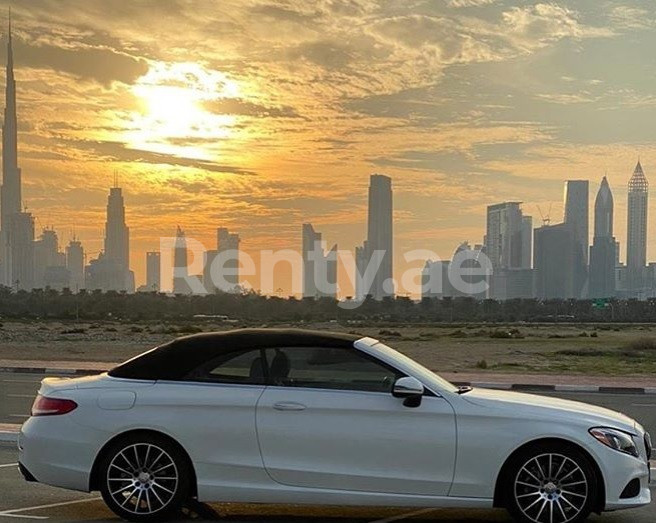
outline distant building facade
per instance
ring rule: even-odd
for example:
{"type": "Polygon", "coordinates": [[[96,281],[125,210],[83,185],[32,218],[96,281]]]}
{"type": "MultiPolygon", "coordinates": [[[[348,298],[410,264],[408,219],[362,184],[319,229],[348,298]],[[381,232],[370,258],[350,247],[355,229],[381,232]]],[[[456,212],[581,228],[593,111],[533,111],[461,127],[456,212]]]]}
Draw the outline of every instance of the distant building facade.
{"type": "Polygon", "coordinates": [[[189,274],[188,257],[185,234],[179,225],[176,231],[176,235],[174,247],[174,255],[173,268],[174,272],[173,279],[173,294],[191,294],[192,290],[188,281],[189,274]]]}
{"type": "Polygon", "coordinates": [[[150,292],[160,292],[161,288],[161,255],[159,251],[146,252],[146,289],[150,292]]]}
{"type": "Polygon", "coordinates": [[[488,264],[488,259],[484,254],[484,246],[476,244],[473,248],[466,240],[457,247],[451,260],[427,261],[422,271],[422,298],[471,297],[477,299],[485,299],[488,293],[491,268],[488,264]]]}
{"type": "Polygon", "coordinates": [[[576,298],[578,293],[575,276],[575,263],[579,255],[579,244],[576,233],[568,222],[555,225],[545,225],[534,230],[534,263],[536,296],[540,299],[569,299],[576,298]]]}
{"type": "Polygon", "coordinates": [[[239,257],[240,241],[240,236],[236,233],[230,232],[228,228],[220,227],[217,230],[217,255],[222,263],[219,264],[218,273],[221,277],[218,281],[212,282],[215,287],[224,292],[235,292],[239,291],[240,279],[239,271],[240,267],[239,257]]]}
{"type": "Polygon", "coordinates": [[[582,298],[586,292],[588,276],[589,225],[589,182],[585,180],[569,180],[565,182],[564,222],[570,226],[577,247],[574,260],[574,293],[576,298],[582,298]]]}
{"type": "Polygon", "coordinates": [[[487,207],[487,213],[485,242],[485,253],[491,262],[493,271],[490,281],[489,297],[500,300],[523,296],[528,292],[532,292],[531,256],[532,252],[532,217],[524,216],[521,207],[521,202],[504,202],[487,207]]]}
{"type": "Polygon", "coordinates": [[[9,243],[10,248],[6,250],[6,258],[11,286],[14,290],[31,290],[34,286],[34,219],[30,213],[14,213],[8,217],[9,223],[6,238],[9,243]]]}
{"type": "Polygon", "coordinates": [[[85,288],[84,269],[84,250],[80,241],[74,238],[73,237],[66,249],[66,266],[70,276],[69,287],[72,292],[76,293],[85,288]]]}
{"type": "Polygon", "coordinates": [[[324,297],[337,298],[337,245],[333,246],[327,254],[324,250],[321,233],[317,232],[310,223],[304,223],[302,229],[303,286],[303,297],[316,299],[324,297]]]}

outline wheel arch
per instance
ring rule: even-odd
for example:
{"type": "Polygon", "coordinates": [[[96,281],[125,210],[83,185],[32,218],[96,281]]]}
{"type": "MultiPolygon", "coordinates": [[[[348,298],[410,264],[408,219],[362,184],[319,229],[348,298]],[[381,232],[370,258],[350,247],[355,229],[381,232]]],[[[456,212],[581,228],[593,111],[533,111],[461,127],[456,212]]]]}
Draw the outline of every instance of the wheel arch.
{"type": "Polygon", "coordinates": [[[99,470],[103,455],[109,447],[121,439],[137,435],[154,436],[160,437],[165,439],[178,448],[186,459],[188,463],[192,475],[191,482],[192,496],[197,496],[197,492],[198,486],[197,477],[194,465],[189,454],[182,444],[170,435],[160,431],[152,429],[131,429],[118,434],[107,441],[97,453],[93,463],[89,479],[89,491],[99,490],[99,470]]]}
{"type": "Polygon", "coordinates": [[[606,496],[605,483],[604,477],[598,464],[594,457],[583,447],[579,444],[567,439],[550,437],[551,438],[541,438],[529,441],[517,448],[508,456],[500,470],[495,483],[494,498],[494,507],[502,508],[506,508],[505,489],[503,488],[510,472],[511,467],[515,458],[521,453],[535,446],[546,444],[555,444],[575,449],[585,455],[592,465],[599,486],[596,499],[592,509],[599,514],[604,509],[606,496]]]}

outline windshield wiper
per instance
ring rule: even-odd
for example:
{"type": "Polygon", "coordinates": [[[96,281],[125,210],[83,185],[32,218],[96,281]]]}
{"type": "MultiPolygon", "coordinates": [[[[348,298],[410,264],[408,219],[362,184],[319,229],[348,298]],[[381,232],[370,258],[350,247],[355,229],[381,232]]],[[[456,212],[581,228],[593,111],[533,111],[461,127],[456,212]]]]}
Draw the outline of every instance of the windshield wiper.
{"type": "Polygon", "coordinates": [[[459,386],[457,390],[457,394],[461,395],[472,391],[473,389],[473,387],[469,386],[459,386]]]}

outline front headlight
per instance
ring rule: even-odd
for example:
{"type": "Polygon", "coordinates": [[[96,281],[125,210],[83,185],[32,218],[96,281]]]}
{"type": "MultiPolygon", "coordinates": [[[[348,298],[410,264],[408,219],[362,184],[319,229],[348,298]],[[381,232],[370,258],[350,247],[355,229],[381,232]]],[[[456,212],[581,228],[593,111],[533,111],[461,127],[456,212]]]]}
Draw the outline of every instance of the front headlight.
{"type": "Polygon", "coordinates": [[[615,450],[631,455],[635,457],[639,457],[638,449],[631,435],[616,429],[599,427],[590,429],[589,432],[593,437],[603,444],[615,450]]]}

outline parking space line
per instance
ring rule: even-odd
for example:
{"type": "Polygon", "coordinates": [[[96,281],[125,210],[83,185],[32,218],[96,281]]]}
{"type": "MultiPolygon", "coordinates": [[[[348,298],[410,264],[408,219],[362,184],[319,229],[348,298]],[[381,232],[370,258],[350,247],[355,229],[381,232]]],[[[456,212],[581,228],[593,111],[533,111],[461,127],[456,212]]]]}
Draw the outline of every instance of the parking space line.
{"type": "Polygon", "coordinates": [[[18,463],[10,463],[8,464],[0,464],[0,468],[18,467],[18,463]]]}
{"type": "Polygon", "coordinates": [[[390,523],[407,519],[417,516],[423,515],[438,510],[434,508],[426,508],[423,509],[399,515],[373,521],[370,523],[390,523]]]}
{"type": "Polygon", "coordinates": [[[0,513],[0,518],[12,518],[33,519],[39,520],[50,519],[46,516],[36,516],[20,514],[8,514],[1,512],[0,513]]]}
{"type": "Polygon", "coordinates": [[[46,516],[34,516],[30,515],[14,514],[7,514],[0,512],[0,518],[15,518],[30,519],[34,519],[39,520],[50,519],[46,516]]]}
{"type": "MultiPolygon", "coordinates": [[[[18,515],[24,512],[54,508],[76,504],[86,503],[88,502],[97,501],[103,498],[99,497],[88,498],[70,501],[37,506],[6,510],[0,512],[0,517],[5,516],[10,516],[18,515]]],[[[32,516],[24,515],[21,517],[26,517],[38,519],[47,519],[47,517],[41,516],[32,516]]]]}

